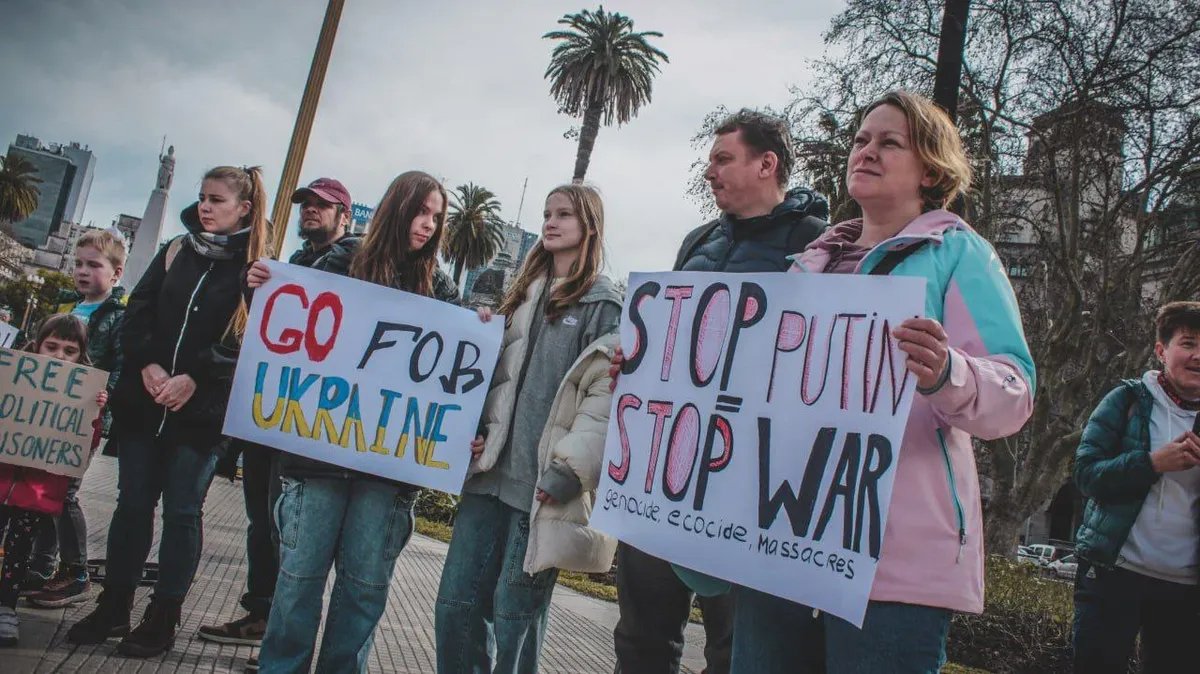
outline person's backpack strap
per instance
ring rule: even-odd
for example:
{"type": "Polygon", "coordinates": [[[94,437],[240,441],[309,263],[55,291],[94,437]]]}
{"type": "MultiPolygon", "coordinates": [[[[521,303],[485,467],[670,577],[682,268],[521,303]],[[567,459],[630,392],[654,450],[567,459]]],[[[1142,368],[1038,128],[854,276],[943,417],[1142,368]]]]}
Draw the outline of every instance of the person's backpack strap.
{"type": "Polygon", "coordinates": [[[164,262],[165,267],[164,271],[169,271],[170,267],[182,248],[184,241],[184,236],[182,235],[173,239],[168,245],[164,262]]]}
{"type": "Polygon", "coordinates": [[[901,249],[889,252],[883,258],[870,272],[869,275],[888,275],[902,262],[910,256],[929,244],[929,240],[925,239],[901,249]]]}

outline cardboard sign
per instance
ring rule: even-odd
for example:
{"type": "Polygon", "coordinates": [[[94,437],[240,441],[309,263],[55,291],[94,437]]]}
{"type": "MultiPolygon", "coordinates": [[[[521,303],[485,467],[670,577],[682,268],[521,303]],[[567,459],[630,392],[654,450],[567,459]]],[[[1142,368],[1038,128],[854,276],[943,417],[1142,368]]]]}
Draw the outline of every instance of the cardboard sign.
{"type": "Polygon", "coordinates": [[[0,321],[0,348],[16,348],[14,343],[19,332],[17,328],[6,323],[0,321]]]}
{"type": "Polygon", "coordinates": [[[830,612],[858,625],[864,613],[880,551],[896,467],[915,386],[892,332],[903,320],[924,314],[924,278],[809,274],[639,273],[631,275],[621,328],[626,361],[615,392],[598,495],[591,525],[651,554],[691,569],[830,612]]]}
{"type": "Polygon", "coordinates": [[[337,275],[272,261],[270,281],[256,290],[237,367],[223,433],[354,470],[456,494],[460,492],[470,460],[470,443],[475,435],[502,339],[503,319],[483,324],[473,312],[439,301],[337,275]]]}
{"type": "Polygon", "coordinates": [[[108,373],[92,368],[26,352],[0,348],[0,463],[33,468],[72,477],[82,477],[90,460],[95,421],[101,410],[95,399],[107,385],[108,373]]]}

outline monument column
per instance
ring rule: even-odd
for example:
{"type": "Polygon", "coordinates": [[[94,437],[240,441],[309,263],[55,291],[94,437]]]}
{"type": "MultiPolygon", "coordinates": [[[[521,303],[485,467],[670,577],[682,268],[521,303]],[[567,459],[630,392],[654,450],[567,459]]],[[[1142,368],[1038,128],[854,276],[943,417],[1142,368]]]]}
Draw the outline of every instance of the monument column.
{"type": "Polygon", "coordinates": [[[141,222],[136,229],[132,246],[128,254],[121,285],[131,292],[157,254],[165,220],[169,189],[172,183],[175,164],[174,147],[170,146],[165,155],[160,155],[160,164],[155,187],[152,191],[141,222]]]}

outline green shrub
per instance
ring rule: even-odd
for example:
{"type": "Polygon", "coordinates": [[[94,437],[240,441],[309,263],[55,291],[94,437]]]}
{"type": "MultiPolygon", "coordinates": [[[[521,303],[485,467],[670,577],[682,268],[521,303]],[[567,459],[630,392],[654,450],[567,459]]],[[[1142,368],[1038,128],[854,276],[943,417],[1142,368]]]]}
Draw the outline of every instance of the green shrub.
{"type": "Polygon", "coordinates": [[[446,493],[431,489],[425,489],[420,492],[414,506],[414,512],[418,517],[422,517],[433,522],[449,525],[453,524],[459,499],[446,493]]]}
{"type": "Polygon", "coordinates": [[[1072,585],[1044,577],[1036,566],[1014,562],[1000,557],[990,557],[986,565],[985,612],[981,615],[958,614],[954,617],[947,646],[949,660],[966,665],[984,668],[997,674],[1071,671],[1070,642],[1073,618],[1072,585]]]}

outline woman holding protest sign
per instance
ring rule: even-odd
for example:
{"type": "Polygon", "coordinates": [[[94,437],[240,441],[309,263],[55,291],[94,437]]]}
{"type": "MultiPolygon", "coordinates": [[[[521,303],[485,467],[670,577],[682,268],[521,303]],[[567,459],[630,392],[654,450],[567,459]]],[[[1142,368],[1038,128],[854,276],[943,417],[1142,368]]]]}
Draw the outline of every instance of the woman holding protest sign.
{"type": "Polygon", "coordinates": [[[862,628],[827,614],[815,622],[810,608],[745,588],[738,591],[732,671],[761,673],[798,671],[795,645],[801,632],[825,629],[825,668],[830,672],[937,672],[945,660],[945,643],[953,611],[979,613],[983,608],[984,563],[979,482],[972,447],[972,438],[994,439],[1018,432],[1032,412],[1035,373],[1012,288],[992,246],[945,207],[969,187],[970,166],[954,123],[930,100],[905,92],[892,92],[868,106],[854,140],[847,168],[848,193],[862,207],[862,218],[839,223],[813,242],[796,260],[793,271],[815,273],[898,274],[926,278],[926,317],[909,319],[893,332],[917,386],[899,461],[880,557],[862,628]]]}
{"type": "MultiPolygon", "coordinates": [[[[258,662],[261,672],[309,672],[322,611],[323,592],[329,572],[336,560],[337,572],[315,671],[340,673],[365,670],[375,627],[383,613],[396,560],[411,536],[417,487],[287,453],[280,453],[279,470],[283,480],[282,494],[275,506],[280,537],[280,572],[258,662]]],[[[423,172],[411,171],[396,177],[381,200],[365,237],[340,239],[312,268],[454,303],[458,292],[452,280],[437,265],[436,256],[443,236],[447,207],[446,190],[435,178],[423,172]]],[[[258,288],[271,277],[266,264],[254,263],[246,276],[249,287],[258,288]]]]}
{"type": "MultiPolygon", "coordinates": [[[[596,190],[579,184],[555,187],[546,200],[542,238],[529,255],[498,311],[507,320],[501,355],[485,405],[480,433],[470,447],[473,455],[439,589],[435,615],[438,670],[441,674],[489,672],[536,673],[550,599],[559,569],[604,573],[610,568],[617,541],[587,526],[602,460],[610,402],[608,362],[615,348],[622,300],[612,281],[600,273],[603,261],[603,203],[596,190]]],[[[489,310],[479,310],[482,321],[492,319],[489,310]]]]}
{"type": "MultiPolygon", "coordinates": [[[[15,647],[19,642],[19,621],[15,611],[21,586],[25,579],[38,523],[43,517],[61,515],[72,478],[35,469],[0,463],[0,533],[5,531],[3,564],[0,568],[0,647],[15,647]]],[[[50,317],[43,323],[28,351],[66,362],[90,365],[87,353],[87,328],[80,320],[69,314],[59,314],[50,317]]],[[[108,398],[107,390],[101,390],[95,399],[102,411],[93,422],[94,433],[90,449],[94,451],[100,441],[103,410],[108,398]]]]}
{"type": "Polygon", "coordinates": [[[247,321],[247,302],[242,298],[240,276],[246,264],[264,254],[269,236],[265,195],[260,168],[220,166],[205,173],[197,202],[180,214],[187,232],[160,250],[131,294],[121,333],[123,372],[113,396],[113,436],[120,445],[118,504],[109,529],[106,572],[98,607],[67,632],[71,643],[100,643],[111,637],[125,635],[117,650],[126,656],[153,657],[172,647],[181,609],[198,564],[202,545],[202,507],[223,446],[221,432],[239,343],[247,321]],[[130,609],[153,541],[154,513],[161,495],[163,508],[158,577],[150,603],[140,623],[130,631],[130,609]]]}

